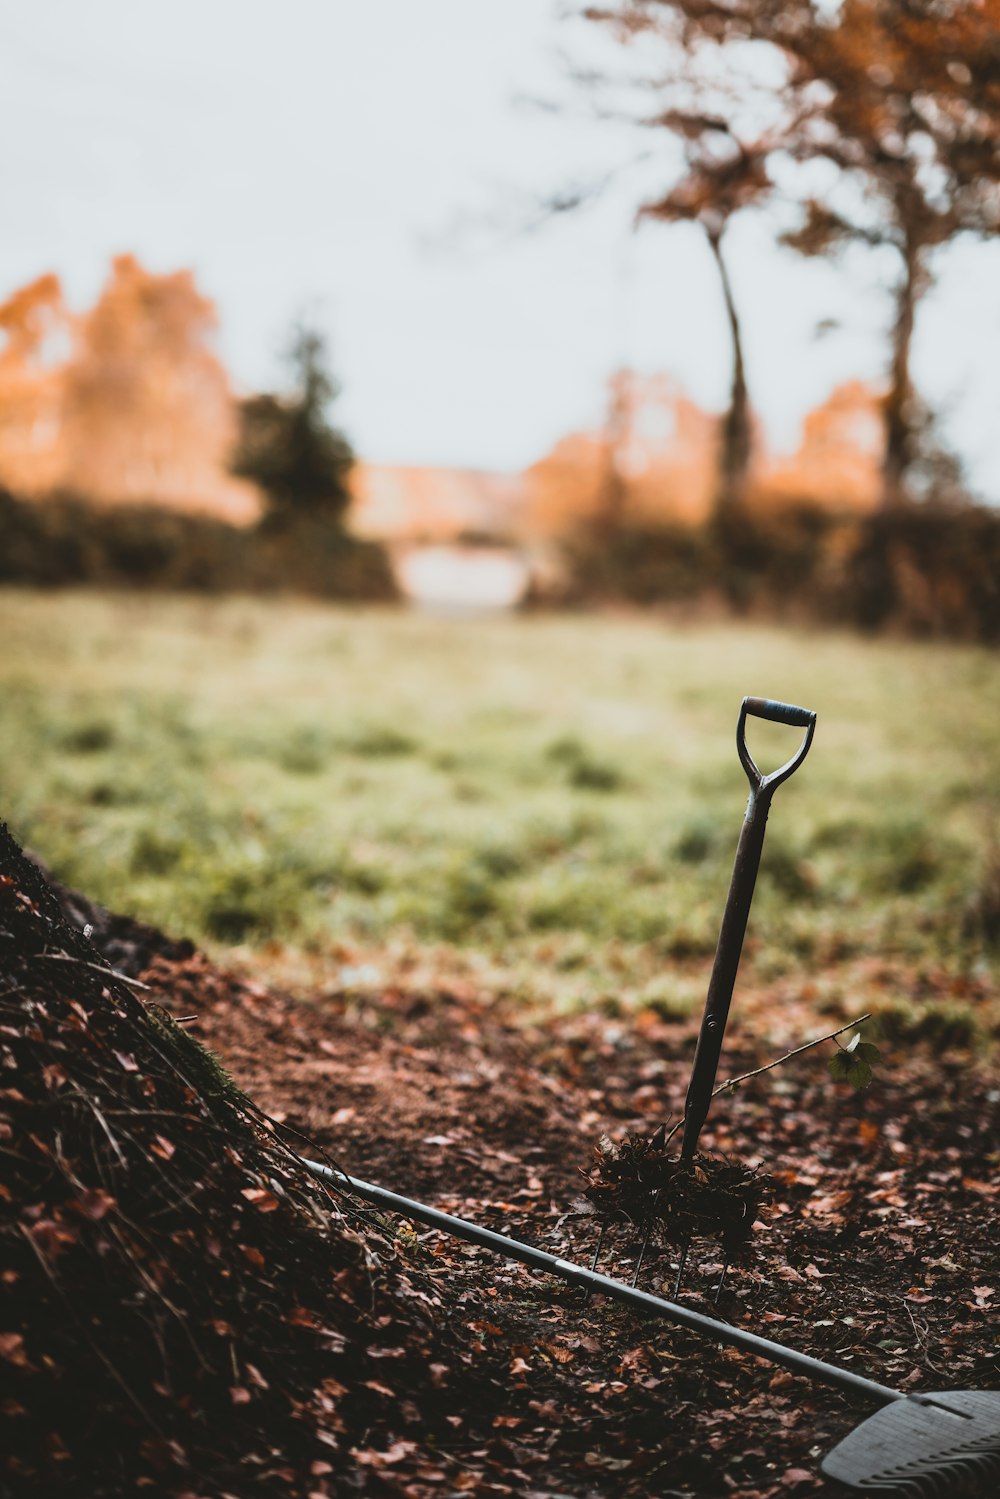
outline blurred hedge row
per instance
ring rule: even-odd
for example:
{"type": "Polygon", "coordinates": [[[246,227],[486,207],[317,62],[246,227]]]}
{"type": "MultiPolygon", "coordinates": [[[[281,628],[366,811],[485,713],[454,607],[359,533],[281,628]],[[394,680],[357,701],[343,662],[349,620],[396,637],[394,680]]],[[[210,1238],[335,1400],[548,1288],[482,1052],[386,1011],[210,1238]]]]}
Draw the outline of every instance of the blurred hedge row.
{"type": "MultiPolygon", "coordinates": [[[[970,504],[921,503],[863,517],[837,517],[806,504],[771,513],[746,513],[700,529],[672,526],[581,530],[565,547],[563,581],[536,593],[531,602],[545,606],[597,607],[607,605],[707,607],[764,618],[782,618],[988,643],[1000,642],[1000,512],[970,504]]],[[[94,508],[73,497],[26,503],[0,489],[0,581],[40,586],[87,584],[213,592],[291,592],[347,602],[392,602],[400,596],[384,547],[349,536],[337,523],[308,515],[278,527],[238,528],[218,520],[145,506],[94,508]]]]}
{"type": "Polygon", "coordinates": [[[88,584],[201,591],[292,591],[322,598],[352,601],[385,601],[397,598],[397,589],[384,548],[352,537],[333,521],[306,516],[281,528],[240,528],[209,517],[193,516],[147,506],[95,508],[71,496],[27,503],[0,489],[0,582],[47,586],[88,584]]]}
{"type": "Polygon", "coordinates": [[[804,504],[769,514],[747,514],[698,530],[683,527],[629,528],[578,537],[567,549],[566,583],[559,596],[566,604],[715,605],[740,614],[797,619],[922,636],[993,642],[1000,640],[1000,512],[971,504],[917,503],[864,517],[838,517],[804,504]]]}

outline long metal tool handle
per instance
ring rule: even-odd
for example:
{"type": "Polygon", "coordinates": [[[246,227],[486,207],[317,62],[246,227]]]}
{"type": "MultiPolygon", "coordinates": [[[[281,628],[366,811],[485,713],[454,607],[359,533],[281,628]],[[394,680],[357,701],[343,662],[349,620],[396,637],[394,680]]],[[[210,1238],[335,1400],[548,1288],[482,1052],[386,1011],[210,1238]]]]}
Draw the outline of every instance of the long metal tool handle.
{"type": "Polygon", "coordinates": [[[765,835],[767,818],[774,791],[802,764],[812,742],[817,715],[811,710],[768,699],[745,697],[738,718],[736,739],[738,754],[751,787],[738,845],[687,1095],[680,1159],[692,1159],[710,1106],[765,835]],[[748,715],[806,730],[797,754],[768,776],[761,774],[746,745],[746,719],[748,715]]]}
{"type": "Polygon", "coordinates": [[[615,1299],[787,1368],[796,1374],[863,1395],[881,1405],[906,1398],[902,1393],[853,1372],[838,1367],[651,1294],[484,1227],[308,1159],[299,1158],[309,1172],[338,1189],[356,1194],[375,1206],[397,1212],[437,1230],[615,1299]]]}

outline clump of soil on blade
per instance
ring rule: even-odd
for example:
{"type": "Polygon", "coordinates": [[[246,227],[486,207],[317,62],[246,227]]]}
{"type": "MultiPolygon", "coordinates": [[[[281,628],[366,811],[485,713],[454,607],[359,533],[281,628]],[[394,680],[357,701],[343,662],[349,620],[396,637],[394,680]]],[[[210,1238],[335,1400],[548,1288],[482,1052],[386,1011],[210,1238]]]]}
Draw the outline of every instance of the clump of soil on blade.
{"type": "Polygon", "coordinates": [[[689,1160],[670,1155],[664,1124],[651,1134],[629,1134],[617,1144],[603,1134],[594,1150],[594,1164],[583,1173],[587,1183],[584,1195],[603,1224],[628,1223],[643,1229],[648,1249],[654,1236],[664,1242],[688,1245],[693,1238],[717,1239],[728,1263],[749,1259],[753,1227],[769,1195],[770,1183],[759,1167],[748,1167],[736,1161],[699,1152],[689,1160]]]}

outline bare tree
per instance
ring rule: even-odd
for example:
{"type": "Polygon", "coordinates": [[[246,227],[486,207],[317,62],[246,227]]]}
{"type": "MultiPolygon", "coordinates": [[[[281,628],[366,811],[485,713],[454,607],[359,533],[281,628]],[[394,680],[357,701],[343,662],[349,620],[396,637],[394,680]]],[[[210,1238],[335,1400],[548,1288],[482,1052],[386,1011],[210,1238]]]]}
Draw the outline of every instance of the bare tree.
{"type": "Polygon", "coordinates": [[[729,403],[722,424],[716,503],[717,517],[738,512],[746,504],[752,451],[752,427],[741,324],[722,242],[735,215],[745,208],[761,203],[773,189],[766,165],[770,147],[764,140],[747,145],[740,141],[725,120],[669,109],[652,122],[676,133],[684,142],[687,171],[663,197],[642,205],[641,216],[671,223],[688,221],[701,227],[718,271],[732,343],[732,364],[729,403]]]}

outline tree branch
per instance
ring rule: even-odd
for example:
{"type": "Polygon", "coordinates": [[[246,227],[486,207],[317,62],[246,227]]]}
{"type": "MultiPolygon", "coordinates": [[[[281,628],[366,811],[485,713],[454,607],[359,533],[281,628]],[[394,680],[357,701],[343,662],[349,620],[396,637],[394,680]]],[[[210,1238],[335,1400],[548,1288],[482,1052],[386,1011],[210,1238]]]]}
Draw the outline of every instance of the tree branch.
{"type": "Polygon", "coordinates": [[[860,1025],[872,1017],[869,1011],[860,1017],[847,1023],[835,1031],[809,1041],[767,1064],[761,1067],[727,1080],[717,1086],[713,1091],[712,1098],[747,1080],[758,1076],[783,1064],[792,1058],[841,1034],[860,1025]]]}
{"type": "Polygon", "coordinates": [[[152,992],[150,985],[115,970],[78,957],[70,953],[43,952],[39,956],[48,960],[65,961],[87,968],[107,977],[115,979],[131,987],[146,991],[152,992]]]}
{"type": "MultiPolygon", "coordinates": [[[[871,1018],[871,1013],[867,1012],[861,1016],[847,1023],[833,1032],[811,1040],[763,1066],[727,1080],[715,1087],[711,1096],[714,1098],[726,1090],[775,1068],[802,1053],[838,1036],[844,1032],[859,1026],[871,1018]]],[[[683,1113],[680,1118],[665,1135],[664,1146],[669,1142],[685,1122],[683,1113]]]]}

